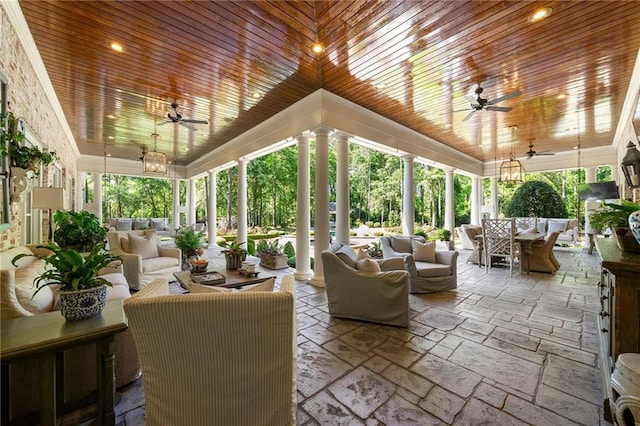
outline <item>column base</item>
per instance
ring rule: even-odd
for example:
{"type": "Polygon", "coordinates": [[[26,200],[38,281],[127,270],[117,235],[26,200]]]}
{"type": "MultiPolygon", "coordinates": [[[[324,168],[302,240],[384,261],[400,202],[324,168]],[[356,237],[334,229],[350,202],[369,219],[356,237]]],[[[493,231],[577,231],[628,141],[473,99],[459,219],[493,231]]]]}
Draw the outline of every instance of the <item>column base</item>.
{"type": "Polygon", "coordinates": [[[309,281],[313,276],[313,272],[312,270],[304,271],[299,271],[295,270],[294,275],[295,280],[300,281],[309,281]]]}
{"type": "Polygon", "coordinates": [[[308,283],[316,287],[320,288],[324,288],[325,286],[324,277],[322,276],[315,276],[308,280],[308,283]]]}

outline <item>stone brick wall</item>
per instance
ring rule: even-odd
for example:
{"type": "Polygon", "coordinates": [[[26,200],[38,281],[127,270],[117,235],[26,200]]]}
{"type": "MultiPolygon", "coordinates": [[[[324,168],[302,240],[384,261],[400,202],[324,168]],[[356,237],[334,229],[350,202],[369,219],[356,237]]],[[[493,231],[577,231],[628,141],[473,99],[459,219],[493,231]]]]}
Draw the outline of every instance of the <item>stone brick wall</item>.
{"type": "MultiPolygon", "coordinates": [[[[57,153],[61,161],[64,176],[76,176],[76,167],[77,159],[74,149],[75,141],[68,138],[56,116],[53,108],[19,39],[2,6],[0,10],[0,70],[9,81],[9,91],[8,96],[11,109],[17,117],[22,117],[39,137],[45,147],[57,153]]],[[[20,221],[20,210],[16,214],[12,214],[10,229],[0,232],[0,252],[20,244],[22,229],[20,221]]],[[[43,173],[46,179],[43,185],[50,185],[51,173],[43,173]]],[[[47,229],[48,224],[44,224],[43,228],[47,229]]]]}

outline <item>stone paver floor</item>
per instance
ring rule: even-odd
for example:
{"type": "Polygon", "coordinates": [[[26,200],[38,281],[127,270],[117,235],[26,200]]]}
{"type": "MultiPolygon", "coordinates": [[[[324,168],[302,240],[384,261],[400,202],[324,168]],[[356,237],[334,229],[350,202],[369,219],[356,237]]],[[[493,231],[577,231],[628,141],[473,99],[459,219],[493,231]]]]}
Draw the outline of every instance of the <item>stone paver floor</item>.
{"type": "MultiPolygon", "coordinates": [[[[508,268],[493,268],[488,274],[476,266],[465,262],[469,252],[462,249],[458,269],[458,290],[448,292],[410,296],[411,324],[407,329],[329,317],[325,290],[301,282],[297,283],[298,339],[298,425],[544,425],[606,425],[603,415],[596,322],[598,303],[596,285],[599,279],[599,256],[579,249],[559,248],[556,254],[562,266],[556,274],[509,275],[508,268]]],[[[144,425],[144,403],[142,379],[121,390],[122,399],[117,408],[118,425],[144,425]]]]}

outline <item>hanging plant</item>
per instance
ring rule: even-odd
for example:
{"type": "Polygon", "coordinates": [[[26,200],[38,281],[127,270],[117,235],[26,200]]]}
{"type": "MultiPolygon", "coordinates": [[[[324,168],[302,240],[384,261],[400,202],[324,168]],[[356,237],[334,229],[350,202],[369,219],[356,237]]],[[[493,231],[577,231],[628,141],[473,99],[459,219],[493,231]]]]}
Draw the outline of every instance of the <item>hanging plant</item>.
{"type": "Polygon", "coordinates": [[[33,177],[38,176],[41,166],[45,167],[57,160],[57,156],[55,152],[50,152],[46,150],[41,150],[35,146],[28,146],[24,144],[24,135],[17,130],[17,120],[11,111],[0,116],[0,155],[9,157],[11,166],[33,171],[33,177]]]}

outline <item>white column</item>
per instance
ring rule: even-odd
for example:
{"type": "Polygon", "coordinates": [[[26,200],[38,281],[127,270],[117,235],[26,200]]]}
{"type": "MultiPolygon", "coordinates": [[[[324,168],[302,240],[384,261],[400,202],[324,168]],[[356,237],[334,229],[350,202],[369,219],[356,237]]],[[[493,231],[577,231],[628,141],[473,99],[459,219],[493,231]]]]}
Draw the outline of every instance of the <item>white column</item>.
{"type": "Polygon", "coordinates": [[[498,219],[498,178],[494,175],[491,179],[491,203],[492,207],[491,214],[490,218],[494,219],[498,219]]]}
{"type": "Polygon", "coordinates": [[[481,198],[480,196],[481,192],[481,188],[479,184],[480,181],[478,176],[472,176],[471,179],[470,212],[470,223],[476,225],[480,224],[480,214],[481,198]]]}
{"type": "Polygon", "coordinates": [[[310,147],[309,138],[305,135],[301,135],[297,137],[298,145],[297,200],[296,225],[296,269],[294,275],[297,280],[308,280],[313,276],[313,272],[310,267],[310,147]]]}
{"type": "Polygon", "coordinates": [[[246,174],[247,170],[247,160],[243,159],[238,159],[238,204],[237,209],[238,213],[237,228],[237,243],[244,243],[242,247],[247,248],[247,178],[246,174]]]}
{"type": "Polygon", "coordinates": [[[584,168],[585,172],[585,183],[591,183],[596,182],[596,167],[586,167],[584,168]]]}
{"type": "Polygon", "coordinates": [[[452,234],[455,226],[455,216],[454,193],[454,187],[453,170],[448,168],[445,172],[445,213],[444,228],[452,232],[452,234]]]}
{"type": "Polygon", "coordinates": [[[187,203],[188,211],[187,226],[191,226],[195,224],[196,220],[196,178],[189,178],[188,181],[189,182],[188,193],[187,192],[188,198],[187,203]]]}
{"type": "MultiPolygon", "coordinates": [[[[590,244],[589,239],[586,234],[593,233],[593,230],[590,225],[590,214],[593,210],[597,210],[600,206],[601,201],[591,200],[586,200],[584,203],[584,216],[583,220],[585,233],[585,239],[584,237],[583,247],[588,248],[590,244]]],[[[596,181],[596,167],[585,167],[585,183],[592,183],[596,181]]]]}
{"type": "Polygon", "coordinates": [[[314,274],[309,283],[319,287],[324,287],[324,277],[322,265],[321,253],[329,247],[329,204],[328,200],[329,196],[328,179],[328,129],[320,127],[315,130],[316,140],[316,159],[315,192],[314,196],[315,204],[314,243],[314,274]]]}
{"type": "Polygon", "coordinates": [[[349,182],[349,166],[348,143],[348,135],[340,132],[335,135],[337,160],[336,181],[336,242],[349,245],[350,217],[349,182]]]}
{"type": "Polygon", "coordinates": [[[402,157],[404,164],[403,189],[402,208],[402,230],[404,235],[414,235],[415,209],[415,205],[414,201],[415,197],[414,170],[414,157],[410,155],[402,157]]]}
{"type": "Polygon", "coordinates": [[[94,173],[94,203],[96,210],[96,214],[99,220],[99,223],[103,224],[103,208],[102,197],[103,199],[102,190],[102,179],[103,173],[94,173]]]}
{"type": "Polygon", "coordinates": [[[84,188],[86,180],[86,172],[77,172],[76,177],[75,199],[76,199],[75,211],[81,211],[85,209],[85,195],[84,188]]]}
{"type": "Polygon", "coordinates": [[[180,202],[179,187],[180,179],[174,179],[173,182],[173,229],[180,229],[180,202]]]}
{"type": "Polygon", "coordinates": [[[208,247],[211,248],[216,245],[217,223],[217,172],[214,170],[209,170],[209,201],[207,211],[207,219],[208,241],[208,247]]]}
{"type": "MultiPolygon", "coordinates": [[[[622,183],[618,180],[619,178],[620,166],[616,164],[612,164],[614,165],[610,165],[612,173],[611,174],[612,180],[613,180],[619,184],[621,184],[622,183]]],[[[624,182],[624,177],[623,180],[624,182]]]]}

